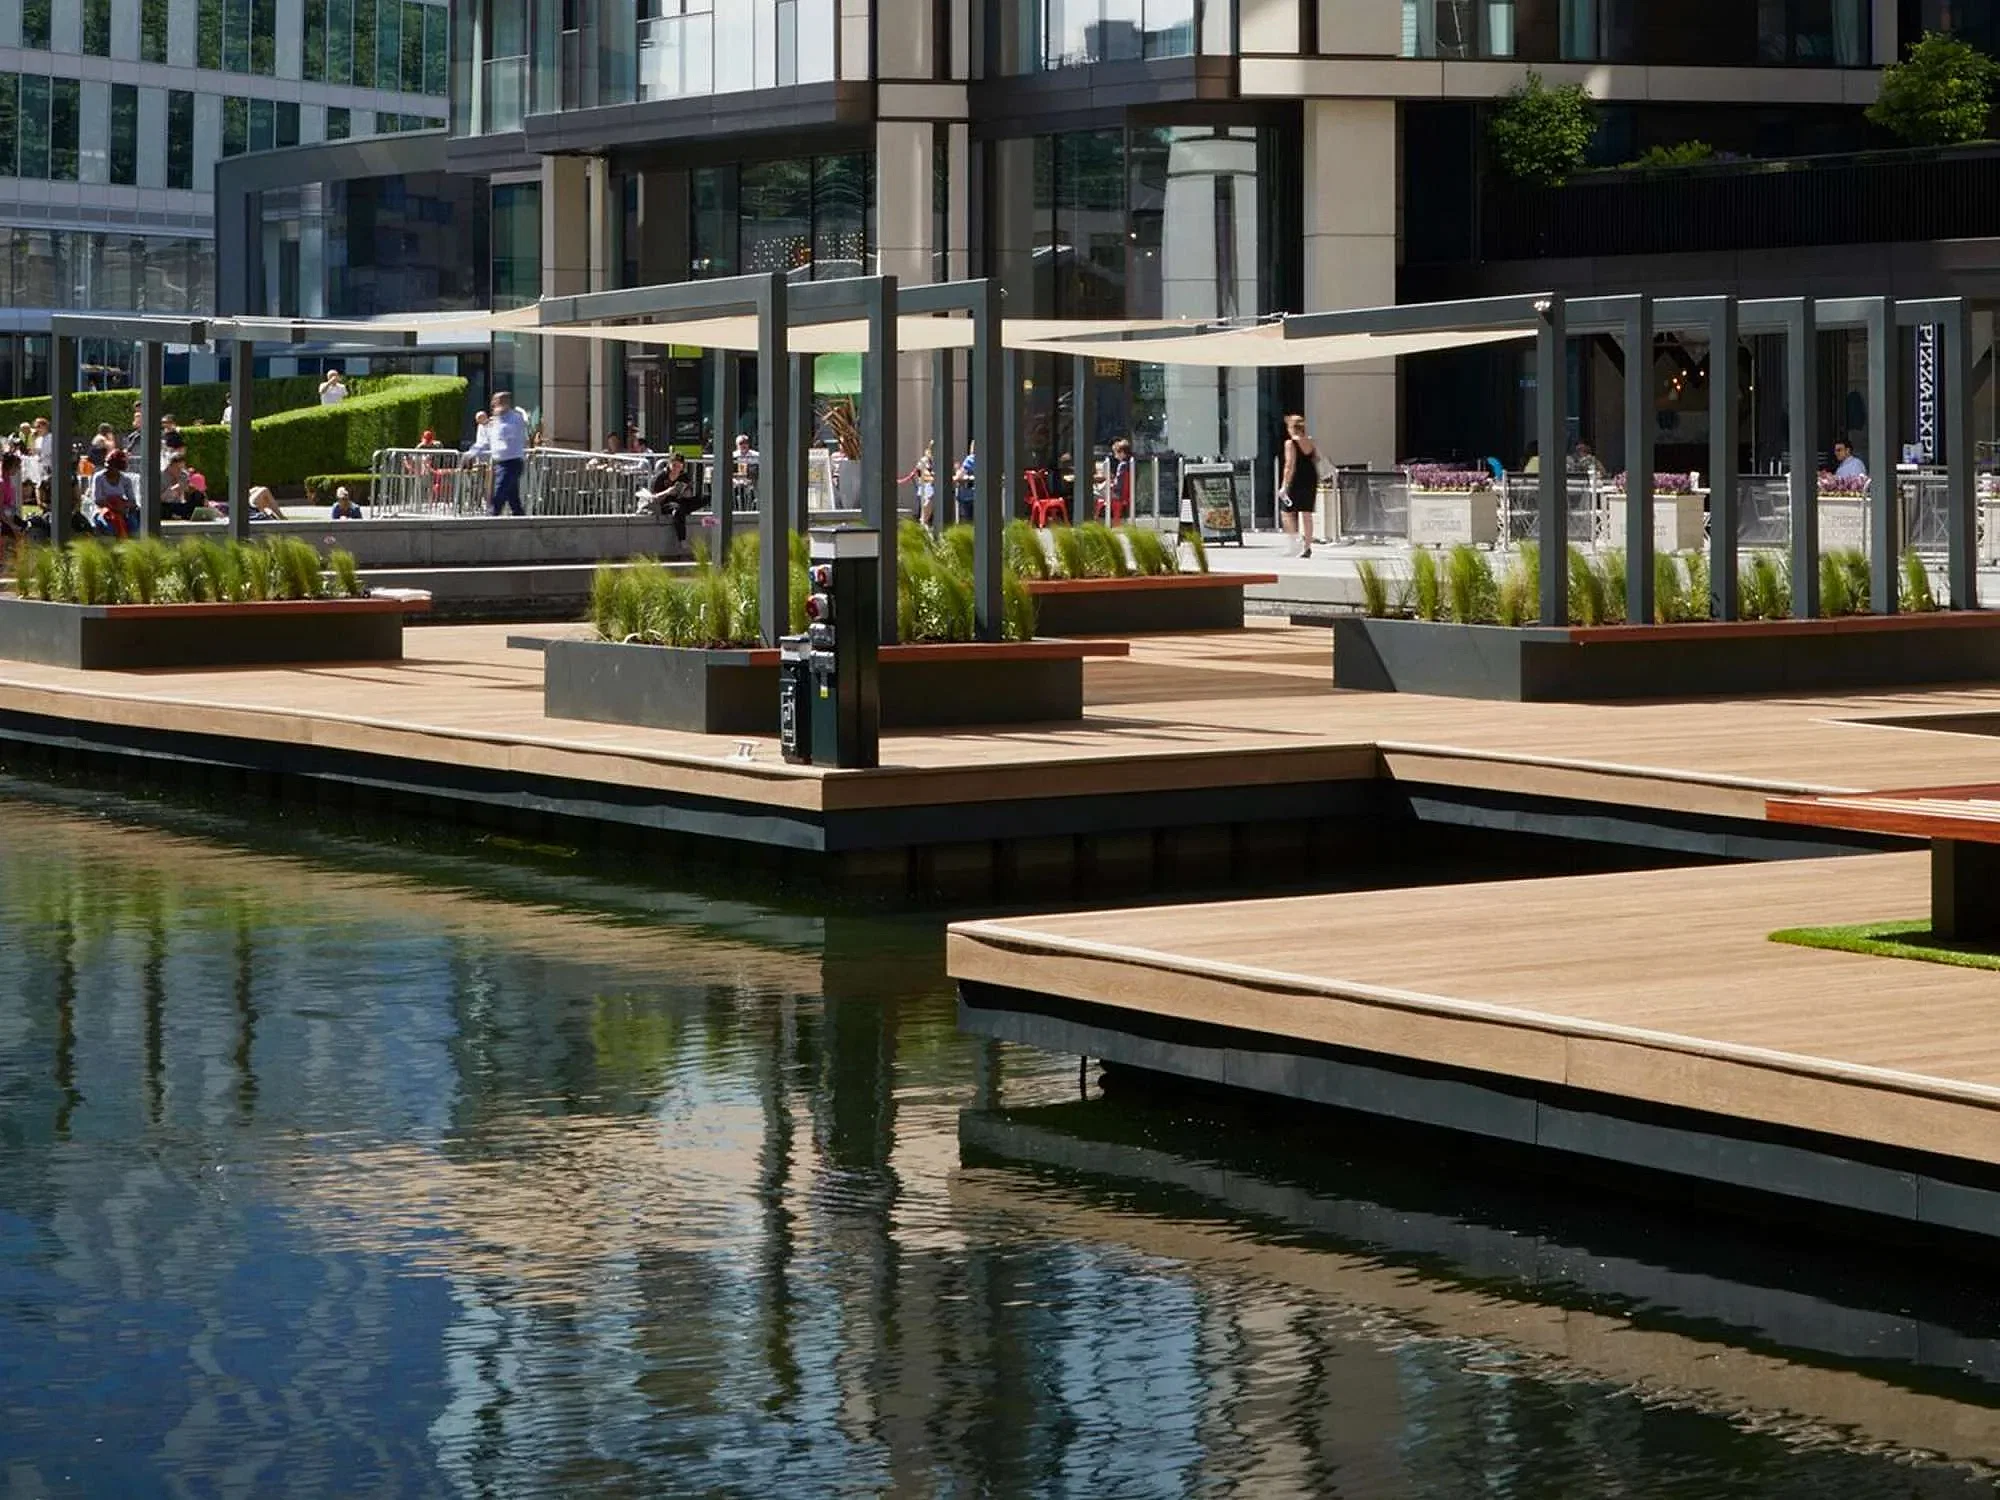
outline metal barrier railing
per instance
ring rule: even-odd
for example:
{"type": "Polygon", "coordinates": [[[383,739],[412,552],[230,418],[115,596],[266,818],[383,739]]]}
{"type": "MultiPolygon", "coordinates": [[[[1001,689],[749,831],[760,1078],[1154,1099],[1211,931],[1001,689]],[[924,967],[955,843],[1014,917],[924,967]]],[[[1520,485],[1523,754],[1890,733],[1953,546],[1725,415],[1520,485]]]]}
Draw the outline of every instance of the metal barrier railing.
{"type": "Polygon", "coordinates": [[[540,448],[529,451],[523,474],[522,491],[525,508],[530,515],[590,516],[630,514],[635,508],[635,492],[648,481],[656,461],[653,456],[540,448]]]}
{"type": "Polygon", "coordinates": [[[474,457],[447,448],[381,449],[374,454],[371,470],[370,514],[379,517],[442,516],[478,514],[484,513],[491,490],[491,467],[474,457]]]}
{"type": "Polygon", "coordinates": [[[1339,540],[1404,540],[1408,527],[1408,481],[1402,471],[1375,471],[1337,470],[1334,482],[1334,531],[1339,540]]]}

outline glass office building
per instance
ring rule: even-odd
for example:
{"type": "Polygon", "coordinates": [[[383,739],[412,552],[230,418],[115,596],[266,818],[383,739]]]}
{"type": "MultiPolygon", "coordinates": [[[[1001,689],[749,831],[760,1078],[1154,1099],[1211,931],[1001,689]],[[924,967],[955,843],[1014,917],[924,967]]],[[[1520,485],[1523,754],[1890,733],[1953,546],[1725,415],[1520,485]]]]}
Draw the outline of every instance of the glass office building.
{"type": "MultiPolygon", "coordinates": [[[[213,183],[216,162],[237,154],[442,125],[448,108],[451,5],[440,0],[0,0],[0,308],[0,397],[46,390],[48,314],[69,309],[205,314],[216,302],[213,183]]],[[[108,385],[130,377],[130,350],[106,347],[85,350],[86,378],[108,385]]],[[[190,374],[186,358],[174,358],[175,376],[190,374]]]]}

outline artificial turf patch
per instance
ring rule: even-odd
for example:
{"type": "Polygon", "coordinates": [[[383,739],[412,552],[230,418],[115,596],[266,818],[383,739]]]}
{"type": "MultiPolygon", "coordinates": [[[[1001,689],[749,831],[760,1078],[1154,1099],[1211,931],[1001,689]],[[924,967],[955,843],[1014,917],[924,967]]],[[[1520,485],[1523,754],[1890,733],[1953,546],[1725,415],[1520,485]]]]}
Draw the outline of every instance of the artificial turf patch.
{"type": "Polygon", "coordinates": [[[1948,941],[1934,937],[1928,923],[1899,921],[1787,929],[1770,934],[1772,941],[1804,947],[2000,971],[2000,952],[1990,947],[1948,941]]]}

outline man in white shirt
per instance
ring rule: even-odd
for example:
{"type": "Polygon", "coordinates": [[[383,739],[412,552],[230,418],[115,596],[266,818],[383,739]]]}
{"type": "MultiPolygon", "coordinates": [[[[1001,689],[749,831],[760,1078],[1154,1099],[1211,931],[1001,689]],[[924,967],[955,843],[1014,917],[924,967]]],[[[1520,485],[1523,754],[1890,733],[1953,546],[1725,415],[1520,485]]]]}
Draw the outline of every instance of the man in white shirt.
{"type": "Polygon", "coordinates": [[[345,400],[348,393],[343,381],[342,373],[338,368],[329,370],[319,390],[320,401],[323,406],[331,406],[345,400]]]}
{"type": "Polygon", "coordinates": [[[1834,477],[1845,479],[1867,479],[1868,473],[1865,464],[1853,451],[1850,445],[1844,440],[1836,440],[1833,446],[1835,464],[1834,477]]]}
{"type": "Polygon", "coordinates": [[[510,392],[500,391],[493,395],[491,418],[483,430],[484,447],[494,466],[494,486],[488,513],[496,516],[508,511],[515,515],[525,514],[519,495],[520,484],[530,433],[528,420],[515,406],[510,392]]]}

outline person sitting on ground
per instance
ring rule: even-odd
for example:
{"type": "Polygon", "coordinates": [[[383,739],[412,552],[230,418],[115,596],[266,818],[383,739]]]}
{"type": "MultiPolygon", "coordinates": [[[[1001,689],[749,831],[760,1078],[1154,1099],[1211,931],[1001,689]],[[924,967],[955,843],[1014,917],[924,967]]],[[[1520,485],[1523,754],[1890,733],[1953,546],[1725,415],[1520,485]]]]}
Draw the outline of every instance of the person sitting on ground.
{"type": "Polygon", "coordinates": [[[189,470],[186,479],[186,498],[189,510],[187,519],[195,521],[212,521],[223,518],[223,510],[211,504],[204,475],[199,471],[189,470]]]}
{"type": "Polygon", "coordinates": [[[100,424],[90,444],[89,455],[94,470],[101,470],[112,452],[119,451],[120,445],[110,424],[100,424]]]}
{"type": "Polygon", "coordinates": [[[320,402],[324,406],[334,405],[346,399],[348,394],[341,371],[336,368],[328,371],[319,391],[320,402]]]}
{"type": "Polygon", "coordinates": [[[143,407],[136,402],[132,410],[131,423],[123,445],[128,453],[138,453],[143,445],[143,407]]]}
{"type": "Polygon", "coordinates": [[[169,453],[160,474],[161,517],[165,520],[191,520],[195,504],[189,484],[190,474],[184,458],[178,453],[169,453]]]}
{"type": "Polygon", "coordinates": [[[277,502],[271,488],[264,486],[255,486],[250,490],[248,499],[252,512],[251,520],[283,520],[287,519],[277,502]]]}
{"type": "Polygon", "coordinates": [[[128,459],[124,450],[115,448],[106,455],[103,465],[93,476],[83,502],[83,516],[91,531],[122,538],[130,535],[137,519],[138,502],[135,484],[127,472],[128,459]]]}
{"type": "Polygon", "coordinates": [[[19,479],[21,460],[19,453],[11,450],[0,455],[0,541],[17,541],[26,534],[27,524],[22,512],[19,479]]]}
{"type": "Polygon", "coordinates": [[[167,455],[185,452],[186,438],[179,428],[175,416],[170,413],[162,416],[160,444],[163,465],[167,455]]]}
{"type": "Polygon", "coordinates": [[[349,487],[342,485],[337,488],[334,503],[330,511],[330,520],[358,520],[364,518],[363,511],[352,497],[349,487]]]}
{"type": "Polygon", "coordinates": [[[687,515],[696,508],[694,476],[683,455],[675,451],[654,473],[648,487],[640,492],[641,513],[663,516],[672,524],[677,541],[684,546],[687,540],[687,515]]]}

